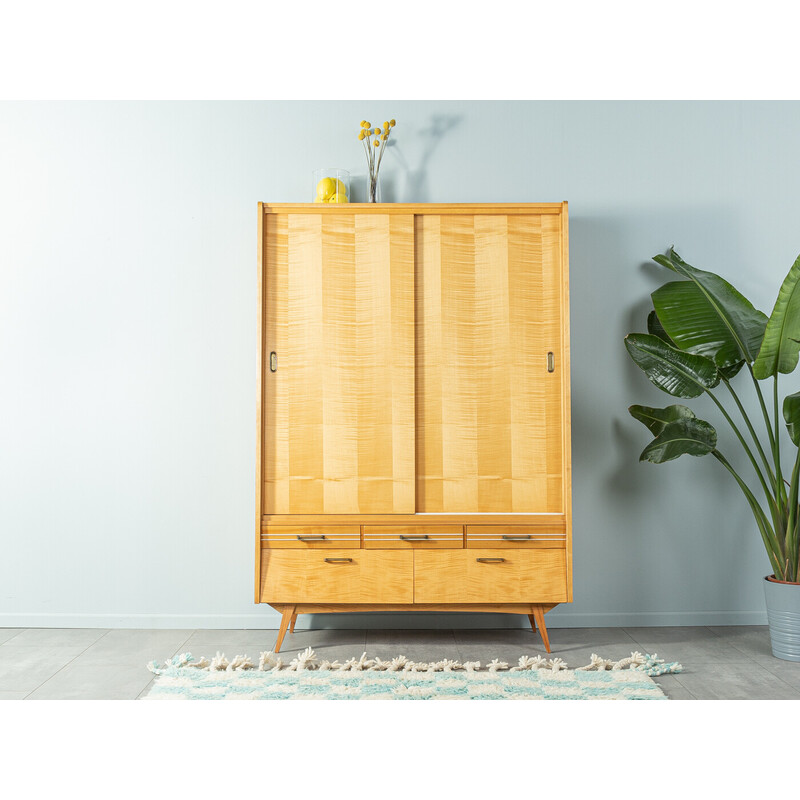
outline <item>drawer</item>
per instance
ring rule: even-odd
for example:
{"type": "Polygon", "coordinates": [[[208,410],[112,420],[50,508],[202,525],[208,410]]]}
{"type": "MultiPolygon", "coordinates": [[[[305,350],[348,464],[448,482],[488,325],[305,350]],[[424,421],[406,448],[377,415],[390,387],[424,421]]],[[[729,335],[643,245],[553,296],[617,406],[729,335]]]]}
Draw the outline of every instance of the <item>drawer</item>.
{"type": "Polygon", "coordinates": [[[262,550],[262,569],[261,602],[273,603],[411,603],[413,599],[413,552],[368,551],[347,549],[313,550],[262,550]]]}
{"type": "Polygon", "coordinates": [[[364,530],[364,546],[368,549],[407,549],[420,548],[424,549],[447,548],[463,548],[463,527],[459,525],[365,525],[364,530]]]}
{"type": "Polygon", "coordinates": [[[321,548],[360,548],[360,525],[325,525],[309,526],[267,525],[262,527],[261,538],[261,548],[296,548],[300,549],[321,548]]]}
{"type": "Polygon", "coordinates": [[[564,548],[566,544],[566,535],[563,527],[550,527],[515,525],[466,525],[466,547],[471,548],[504,548],[508,547],[521,548],[564,548]]]}
{"type": "Polygon", "coordinates": [[[496,549],[428,552],[414,551],[414,603],[556,603],[567,602],[566,555],[563,549],[496,549]]]}

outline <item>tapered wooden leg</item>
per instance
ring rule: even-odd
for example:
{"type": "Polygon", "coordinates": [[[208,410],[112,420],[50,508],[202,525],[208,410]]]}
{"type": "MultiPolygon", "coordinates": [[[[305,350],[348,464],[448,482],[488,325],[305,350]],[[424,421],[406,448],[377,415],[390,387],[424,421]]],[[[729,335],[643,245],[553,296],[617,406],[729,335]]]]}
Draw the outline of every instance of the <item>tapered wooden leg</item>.
{"type": "Polygon", "coordinates": [[[274,650],[275,654],[279,652],[285,635],[292,617],[295,611],[296,606],[286,606],[283,611],[277,640],[274,650]]]}
{"type": "Polygon", "coordinates": [[[536,627],[535,616],[534,618],[533,614],[529,614],[528,617],[534,633],[536,633],[537,628],[536,627]]]}
{"type": "Polygon", "coordinates": [[[533,608],[533,614],[535,621],[538,625],[539,631],[545,646],[546,652],[551,653],[549,640],[544,620],[544,612],[542,606],[536,604],[533,608]]]}
{"type": "Polygon", "coordinates": [[[290,626],[289,631],[292,635],[294,633],[295,625],[297,618],[297,613],[294,613],[291,618],[290,626]]]}

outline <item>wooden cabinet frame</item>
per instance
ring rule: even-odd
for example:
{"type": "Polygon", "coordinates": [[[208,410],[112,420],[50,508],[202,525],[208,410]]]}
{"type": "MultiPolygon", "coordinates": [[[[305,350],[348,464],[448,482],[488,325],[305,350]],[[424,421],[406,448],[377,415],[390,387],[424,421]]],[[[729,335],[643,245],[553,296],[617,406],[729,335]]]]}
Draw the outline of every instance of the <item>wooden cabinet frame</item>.
{"type": "MultiPolygon", "coordinates": [[[[567,204],[356,204],[336,207],[317,204],[260,204],[258,208],[258,280],[259,294],[258,327],[256,495],[255,578],[255,603],[267,602],[283,614],[276,652],[287,630],[293,629],[297,613],[319,613],[374,610],[415,610],[486,611],[527,614],[535,632],[537,624],[549,653],[544,613],[560,602],[572,602],[572,543],[569,350],[568,233],[567,204]],[[268,303],[275,298],[268,297],[267,271],[278,245],[294,253],[292,257],[302,259],[305,255],[296,253],[300,240],[314,259],[320,257],[315,231],[341,230],[349,243],[350,251],[341,246],[347,258],[354,247],[352,236],[366,236],[355,247],[357,268],[381,278],[381,264],[388,263],[387,251],[375,250],[376,264],[363,266],[364,259],[372,258],[373,248],[397,247],[402,271],[392,276],[390,293],[408,291],[407,280],[402,276],[407,265],[410,229],[413,264],[415,352],[413,369],[416,376],[416,420],[406,420],[407,410],[400,417],[411,424],[415,432],[411,447],[417,485],[414,496],[419,498],[429,485],[432,489],[425,502],[437,511],[420,510],[419,499],[414,513],[375,513],[384,501],[374,501],[368,513],[303,513],[302,502],[294,505],[289,513],[278,513],[268,505],[265,490],[265,422],[268,407],[266,385],[270,375],[270,349],[268,343],[268,303]],[[495,382],[495,375],[506,382],[515,380],[520,373],[514,371],[531,367],[516,363],[506,363],[502,360],[525,358],[524,342],[518,347],[514,356],[509,349],[510,335],[485,324],[480,331],[468,327],[464,335],[453,322],[454,302],[445,310],[444,305],[455,293],[462,305],[474,302],[473,314],[466,325],[481,317],[476,311],[479,300],[492,308],[491,313],[505,313],[513,321],[521,319],[535,338],[542,323],[538,318],[524,318],[533,305],[547,316],[558,320],[558,345],[552,345],[558,392],[552,396],[555,406],[546,413],[559,415],[560,428],[554,441],[549,432],[547,448],[558,465],[556,473],[524,476],[535,479],[526,483],[513,477],[503,478],[503,464],[496,466],[493,445],[494,430],[483,432],[479,420],[475,436],[483,436],[483,462],[490,474],[476,482],[444,473],[421,486],[419,470],[428,468],[435,473],[437,452],[421,453],[418,446],[421,425],[426,425],[436,439],[436,418],[426,415],[425,397],[420,395],[420,370],[428,369],[429,365],[420,366],[424,348],[430,345],[424,306],[420,301],[420,291],[427,291],[421,281],[436,283],[438,274],[457,282],[442,290],[436,285],[442,314],[452,321],[450,330],[443,335],[444,347],[453,346],[461,352],[467,347],[462,375],[452,371],[461,368],[446,358],[448,373],[439,379],[444,393],[440,402],[459,418],[469,418],[470,406],[463,403],[483,404],[478,412],[502,433],[509,429],[509,411],[503,403],[503,387],[495,382]],[[381,578],[370,573],[370,564],[387,565],[390,571],[397,562],[407,571],[410,563],[427,597],[425,602],[415,602],[413,590],[409,587],[411,602],[395,603],[377,602],[329,602],[336,594],[326,588],[323,602],[318,602],[313,589],[297,589],[297,596],[289,596],[273,587],[283,586],[270,563],[270,552],[286,554],[272,560],[274,564],[289,570],[293,581],[297,581],[297,567],[306,557],[324,565],[326,552],[335,553],[346,559],[346,553],[371,553],[375,555],[359,557],[359,570],[339,570],[339,574],[359,574],[366,587],[363,592],[349,585],[341,597],[370,597],[375,590],[368,588],[381,578]],[[446,562],[454,575],[459,575],[460,563],[464,561],[463,580],[474,573],[483,581],[484,572],[476,572],[472,561],[482,557],[490,563],[504,564],[504,576],[511,575],[509,586],[517,587],[507,595],[516,599],[505,602],[484,602],[473,592],[448,592],[448,597],[467,597],[472,602],[430,602],[431,597],[436,597],[437,579],[430,572],[446,562]],[[538,249],[550,248],[548,258],[558,260],[558,285],[549,285],[547,297],[537,295],[525,269],[525,259],[545,258],[538,249]],[[515,288],[494,282],[490,284],[489,298],[469,291],[488,275],[492,281],[492,259],[504,259],[521,263],[515,279],[524,281],[515,288]],[[274,233],[276,222],[290,219],[283,229],[301,231],[302,237],[290,245],[288,236],[278,244],[269,238],[268,229],[274,233]],[[476,373],[473,366],[478,356],[487,361],[487,375],[476,373]],[[546,565],[547,579],[540,583],[536,577],[538,564],[546,565]],[[470,390],[470,380],[476,376],[484,383],[470,390]],[[486,359],[496,348],[501,355],[494,361],[486,359]],[[266,572],[273,569],[268,584],[270,588],[265,596],[266,572]],[[390,555],[394,550],[407,554],[398,560],[390,555]],[[510,571],[512,562],[519,565],[519,576],[510,571]],[[542,230],[539,240],[525,232],[542,230]],[[442,258],[441,273],[436,273],[439,265],[430,259],[442,258]],[[563,569],[563,587],[558,589],[560,573],[563,569]],[[506,312],[495,312],[499,304],[504,306],[506,312]],[[491,506],[491,512],[474,510],[491,506]],[[526,581],[521,591],[516,581],[526,581]],[[530,597],[523,589],[530,585],[530,597]],[[514,505],[526,511],[514,511],[514,505]],[[467,270],[459,277],[458,269],[467,270]],[[447,497],[442,487],[451,493],[447,497]],[[524,594],[524,603],[518,600],[524,594]]],[[[523,435],[514,459],[530,474],[534,468],[530,464],[530,447],[524,446],[527,441],[523,435]]],[[[533,403],[534,392],[523,393],[515,406],[519,418],[530,419],[525,415],[533,403]]],[[[408,335],[396,327],[390,329],[379,313],[367,326],[384,325],[383,338],[408,335]]],[[[454,445],[436,440],[434,445],[452,454],[454,445]]],[[[407,388],[406,378],[400,377],[401,407],[407,388]]],[[[409,508],[403,488],[399,493],[401,508],[409,508]]],[[[401,464],[402,473],[398,480],[407,481],[407,467],[401,464]]],[[[387,572],[387,581],[404,580],[387,572]]],[[[500,451],[497,458],[509,460],[511,456],[500,451]]],[[[327,585],[323,567],[319,585],[327,585]]],[[[439,398],[434,398],[433,410],[438,413],[439,398]]],[[[545,359],[546,353],[535,352],[535,359],[545,359]]],[[[516,422],[516,431],[527,424],[516,422]]],[[[319,370],[308,372],[312,380],[319,370]]],[[[375,358],[385,360],[381,350],[375,358]]],[[[380,289],[385,300],[387,289],[380,289]]],[[[282,363],[278,353],[278,370],[282,363]]],[[[460,463],[457,451],[455,464],[460,463]]],[[[466,462],[472,453],[466,452],[466,462]]]]}

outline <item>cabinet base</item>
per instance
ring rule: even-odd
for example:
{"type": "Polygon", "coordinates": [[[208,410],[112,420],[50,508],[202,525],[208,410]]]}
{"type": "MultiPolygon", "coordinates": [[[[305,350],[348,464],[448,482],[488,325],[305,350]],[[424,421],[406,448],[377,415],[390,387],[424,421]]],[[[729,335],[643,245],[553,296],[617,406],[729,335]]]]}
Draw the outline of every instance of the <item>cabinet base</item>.
{"type": "Polygon", "coordinates": [[[434,611],[486,613],[502,613],[523,614],[528,616],[534,633],[539,630],[546,652],[551,653],[549,639],[543,615],[559,604],[555,603],[549,604],[384,604],[380,605],[368,604],[284,604],[270,603],[269,605],[282,615],[279,631],[274,652],[279,652],[288,629],[293,634],[297,615],[307,613],[336,613],[390,611],[434,611]]]}

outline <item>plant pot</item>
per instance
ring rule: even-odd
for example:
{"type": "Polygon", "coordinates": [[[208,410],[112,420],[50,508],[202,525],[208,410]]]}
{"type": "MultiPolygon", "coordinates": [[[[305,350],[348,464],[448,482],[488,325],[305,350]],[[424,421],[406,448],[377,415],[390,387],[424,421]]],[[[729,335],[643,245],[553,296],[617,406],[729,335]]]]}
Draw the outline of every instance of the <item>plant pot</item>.
{"type": "Polygon", "coordinates": [[[766,576],[764,586],[772,650],[774,656],[784,660],[800,662],[800,584],[776,581],[770,576],[766,576]]]}

